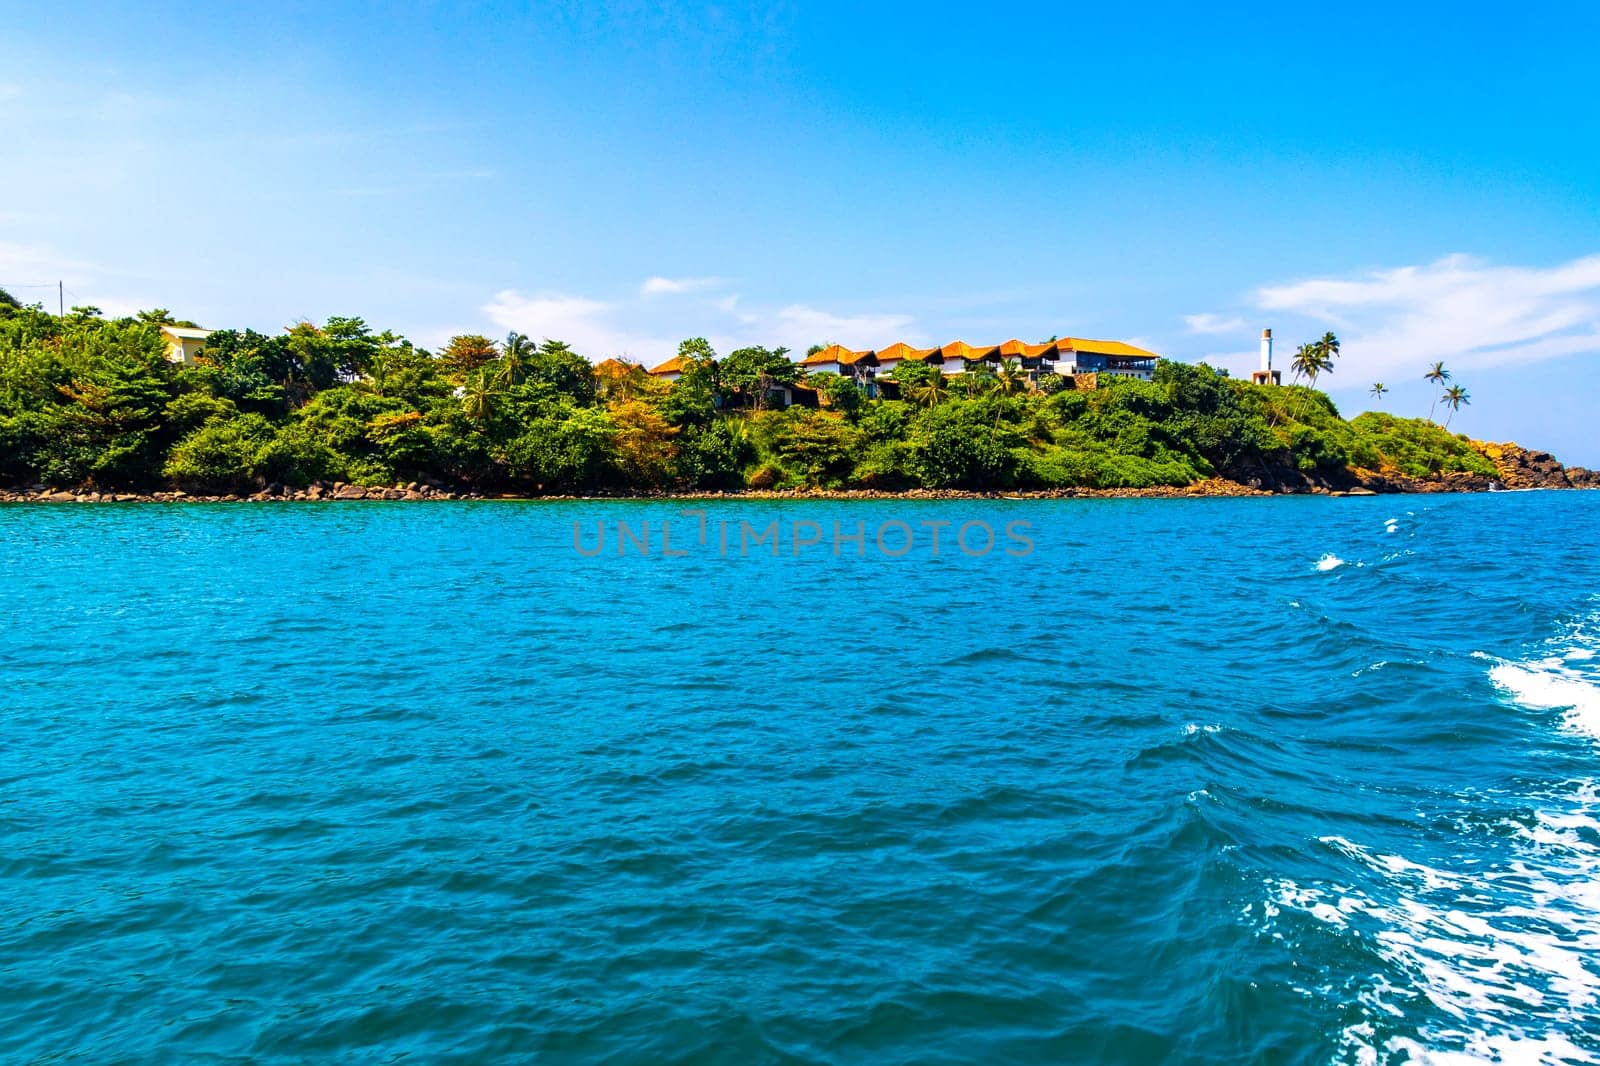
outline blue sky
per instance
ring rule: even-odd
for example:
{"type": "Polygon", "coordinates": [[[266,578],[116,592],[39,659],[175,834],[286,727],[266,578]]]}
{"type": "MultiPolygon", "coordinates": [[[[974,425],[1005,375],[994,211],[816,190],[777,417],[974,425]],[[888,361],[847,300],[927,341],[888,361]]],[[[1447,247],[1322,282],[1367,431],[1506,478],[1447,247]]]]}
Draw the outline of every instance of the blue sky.
{"type": "Polygon", "coordinates": [[[1600,5],[1556,2],[1491,9],[1469,5],[1236,5],[1221,15],[1192,4],[972,7],[541,5],[7,5],[0,61],[0,284],[31,300],[53,295],[27,286],[65,279],[70,299],[117,311],[161,305],[204,324],[278,329],[297,319],[352,313],[431,345],[460,331],[564,337],[594,359],[618,353],[652,363],[696,333],[718,345],[1038,340],[1053,334],[1130,339],[1173,357],[1250,370],[1260,328],[1273,327],[1282,354],[1331,327],[1344,338],[1344,356],[1327,385],[1347,415],[1366,408],[1372,381],[1389,384],[1388,409],[1426,414],[1425,365],[1443,358],[1473,395],[1452,428],[1547,447],[1569,461],[1600,465],[1591,412],[1600,384],[1600,90],[1593,71],[1600,5]]]}

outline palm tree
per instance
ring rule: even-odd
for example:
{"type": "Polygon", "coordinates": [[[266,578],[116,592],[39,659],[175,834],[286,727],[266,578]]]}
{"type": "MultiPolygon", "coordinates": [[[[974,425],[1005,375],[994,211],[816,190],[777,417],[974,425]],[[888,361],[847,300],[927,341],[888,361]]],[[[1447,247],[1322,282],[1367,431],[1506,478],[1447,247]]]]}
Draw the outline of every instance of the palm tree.
{"type": "Polygon", "coordinates": [[[1019,360],[1012,357],[1003,361],[996,373],[996,380],[997,390],[1003,395],[1011,395],[1021,391],[1026,387],[1027,379],[1019,360]]]}
{"type": "Polygon", "coordinates": [[[511,330],[504,341],[500,370],[498,375],[499,383],[506,386],[520,384],[526,373],[529,360],[537,351],[537,347],[527,335],[511,330]]]}
{"type": "Polygon", "coordinates": [[[464,413],[469,420],[480,427],[486,423],[492,413],[493,395],[487,373],[480,369],[468,382],[462,394],[464,413]]]}
{"type": "Polygon", "coordinates": [[[1301,345],[1297,350],[1291,362],[1291,368],[1295,376],[1309,379],[1310,387],[1314,388],[1317,376],[1322,372],[1331,371],[1332,361],[1321,341],[1301,345]]]}
{"type": "Polygon", "coordinates": [[[1340,356],[1341,346],[1340,342],[1336,335],[1330,331],[1325,333],[1318,343],[1324,354],[1328,358],[1330,371],[1332,362],[1340,356]]]}
{"type": "Polygon", "coordinates": [[[923,385],[917,386],[910,390],[912,399],[930,408],[947,398],[949,393],[947,380],[942,370],[934,369],[923,385]]]}
{"type": "Polygon", "coordinates": [[[1451,415],[1447,417],[1446,428],[1448,429],[1451,420],[1462,405],[1470,405],[1470,399],[1466,390],[1461,385],[1455,385],[1444,391],[1443,400],[1451,410],[1451,415]]]}
{"type": "Polygon", "coordinates": [[[1373,384],[1369,391],[1376,401],[1381,402],[1383,396],[1388,391],[1386,387],[1383,383],[1379,382],[1373,384]]]}
{"type": "MultiPolygon", "coordinates": [[[[1451,374],[1445,367],[1443,361],[1436,361],[1424,375],[1425,379],[1433,383],[1437,389],[1443,388],[1443,383],[1451,379],[1451,374]]],[[[1436,391],[1433,403],[1430,406],[1430,413],[1429,418],[1432,422],[1440,394],[1436,391]]]]}

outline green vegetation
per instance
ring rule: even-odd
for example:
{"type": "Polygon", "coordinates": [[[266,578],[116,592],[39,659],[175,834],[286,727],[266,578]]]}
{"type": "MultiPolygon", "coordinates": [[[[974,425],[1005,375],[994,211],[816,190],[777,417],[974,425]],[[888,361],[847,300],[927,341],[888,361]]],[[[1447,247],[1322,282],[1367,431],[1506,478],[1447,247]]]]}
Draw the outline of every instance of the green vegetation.
{"type": "MultiPolygon", "coordinates": [[[[1424,478],[1455,471],[1494,476],[1494,467],[1467,442],[1428,421],[1372,412],[1345,422],[1325,395],[1308,387],[1256,387],[1206,367],[1163,361],[1151,383],[1100,376],[1098,389],[1077,392],[1055,377],[1035,387],[1017,365],[954,376],[904,363],[893,374],[902,399],[869,398],[848,376],[804,375],[783,349],[745,348],[719,359],[702,338],[683,342],[683,378],[674,384],[613,363],[601,372],[561,342],[458,336],[436,355],[352,317],[297,324],[276,337],[243,330],[212,333],[199,366],[168,363],[159,325],[173,321],[165,310],[110,321],[90,307],[59,317],[0,298],[0,484],[229,493],[321,480],[390,485],[418,481],[489,491],[540,493],[808,487],[1018,489],[1180,486],[1217,475],[1274,489],[1351,485],[1366,472],[1424,478]],[[814,391],[820,406],[779,408],[782,387],[800,382],[814,391]]],[[[1307,349],[1306,377],[1328,370],[1328,338],[1307,349]]]]}

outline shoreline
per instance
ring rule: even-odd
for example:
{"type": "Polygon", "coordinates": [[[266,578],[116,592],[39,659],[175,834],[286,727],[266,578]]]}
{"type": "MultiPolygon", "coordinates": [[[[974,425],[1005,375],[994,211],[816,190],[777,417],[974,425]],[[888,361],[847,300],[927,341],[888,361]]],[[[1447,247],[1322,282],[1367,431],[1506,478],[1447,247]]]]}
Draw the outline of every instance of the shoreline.
{"type": "Polygon", "coordinates": [[[1022,502],[1055,499],[1164,499],[1269,498],[1313,496],[1335,498],[1561,490],[1583,491],[1589,485],[1482,485],[1461,480],[1417,481],[1401,487],[1387,482],[1379,489],[1360,484],[1344,489],[1315,485],[1296,491],[1273,491],[1223,479],[1209,479],[1189,485],[1134,488],[1101,488],[1073,487],[1039,490],[987,491],[921,488],[898,491],[867,489],[745,490],[599,494],[593,495],[494,493],[421,485],[394,486],[314,485],[304,489],[265,490],[247,494],[192,494],[179,490],[139,493],[84,490],[0,490],[0,504],[95,504],[118,503],[171,504],[382,502],[597,502],[772,501],[982,500],[1022,502]]]}

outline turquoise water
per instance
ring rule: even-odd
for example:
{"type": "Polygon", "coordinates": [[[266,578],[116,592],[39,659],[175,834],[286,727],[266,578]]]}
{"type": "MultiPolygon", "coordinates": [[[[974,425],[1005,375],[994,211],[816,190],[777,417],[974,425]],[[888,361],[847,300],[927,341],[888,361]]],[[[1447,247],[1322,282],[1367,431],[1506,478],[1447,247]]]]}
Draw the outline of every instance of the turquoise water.
{"type": "Polygon", "coordinates": [[[677,516],[673,558],[576,554],[572,524],[673,519],[674,504],[551,503],[0,507],[0,669],[0,1058],[9,1061],[470,1061],[1315,1063],[1600,1060],[1600,494],[1533,493],[1431,498],[710,503],[707,523],[884,522],[1031,522],[1031,555],[907,552],[803,550],[722,558],[677,516]]]}

